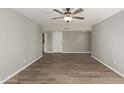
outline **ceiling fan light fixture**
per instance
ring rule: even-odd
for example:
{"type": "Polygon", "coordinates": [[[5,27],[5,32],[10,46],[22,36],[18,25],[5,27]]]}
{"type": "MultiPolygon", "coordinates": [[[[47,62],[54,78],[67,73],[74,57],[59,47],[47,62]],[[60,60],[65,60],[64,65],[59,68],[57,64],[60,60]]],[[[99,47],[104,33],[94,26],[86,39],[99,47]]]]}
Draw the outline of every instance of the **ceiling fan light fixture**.
{"type": "Polygon", "coordinates": [[[66,22],[70,22],[72,19],[73,18],[69,16],[65,16],[67,17],[64,17],[64,19],[66,22]]]}
{"type": "Polygon", "coordinates": [[[76,15],[82,12],[83,10],[84,9],[80,8],[74,11],[71,11],[71,8],[68,8],[64,9],[64,12],[62,12],[56,9],[54,9],[52,10],[58,13],[64,15],[61,17],[56,17],[51,19],[59,19],[63,18],[65,21],[65,22],[69,23],[67,22],[71,22],[72,18],[82,20],[84,20],[84,17],[77,16],[73,16],[76,15]]]}

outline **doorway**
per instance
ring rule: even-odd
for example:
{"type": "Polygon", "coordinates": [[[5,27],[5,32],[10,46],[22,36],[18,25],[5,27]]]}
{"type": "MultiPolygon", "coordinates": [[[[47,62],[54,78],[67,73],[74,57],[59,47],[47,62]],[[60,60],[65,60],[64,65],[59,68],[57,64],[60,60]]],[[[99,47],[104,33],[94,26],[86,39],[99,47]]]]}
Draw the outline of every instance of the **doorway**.
{"type": "Polygon", "coordinates": [[[45,33],[42,33],[42,54],[46,53],[44,52],[44,48],[45,38],[45,33]]]}
{"type": "Polygon", "coordinates": [[[53,32],[53,36],[52,34],[53,38],[52,37],[53,41],[52,43],[54,44],[52,44],[53,46],[52,45],[53,50],[52,48],[53,52],[58,53],[62,53],[63,51],[63,32],[53,32]]]}

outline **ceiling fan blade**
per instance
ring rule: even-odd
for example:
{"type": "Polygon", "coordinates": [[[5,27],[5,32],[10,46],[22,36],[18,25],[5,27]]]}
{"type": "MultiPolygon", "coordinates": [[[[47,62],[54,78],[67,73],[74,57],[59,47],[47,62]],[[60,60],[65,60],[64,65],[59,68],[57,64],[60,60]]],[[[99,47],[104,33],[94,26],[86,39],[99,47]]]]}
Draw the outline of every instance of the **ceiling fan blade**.
{"type": "Polygon", "coordinates": [[[60,19],[65,17],[54,17],[56,18],[51,18],[54,19],[60,19]]]}
{"type": "Polygon", "coordinates": [[[82,17],[75,17],[77,16],[71,18],[73,18],[83,20],[86,18],[82,17]]]}
{"type": "Polygon", "coordinates": [[[75,15],[83,11],[83,9],[81,8],[78,9],[73,12],[73,15],[75,15]]]}
{"type": "Polygon", "coordinates": [[[64,15],[64,13],[56,9],[54,9],[52,10],[60,14],[64,15]]]}

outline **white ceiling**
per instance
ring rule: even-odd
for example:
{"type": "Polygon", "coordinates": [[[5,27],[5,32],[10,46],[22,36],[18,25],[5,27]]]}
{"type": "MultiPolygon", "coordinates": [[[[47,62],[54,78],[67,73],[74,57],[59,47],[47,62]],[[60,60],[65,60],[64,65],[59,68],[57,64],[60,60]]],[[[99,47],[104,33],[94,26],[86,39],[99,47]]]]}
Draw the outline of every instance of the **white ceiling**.
{"type": "MultiPolygon", "coordinates": [[[[69,24],[69,26],[67,26],[67,23],[65,23],[64,19],[62,19],[52,20],[51,18],[55,17],[62,16],[62,15],[53,11],[52,8],[16,8],[15,10],[20,13],[36,22],[40,24],[41,24],[42,27],[44,31],[67,31],[67,30],[67,29],[63,29],[68,27],[71,29],[68,29],[69,30],[76,31],[90,31],[92,30],[92,26],[97,23],[117,13],[123,9],[119,8],[82,8],[85,10],[81,13],[76,15],[76,16],[80,16],[85,17],[85,20],[80,20],[72,19],[72,20],[69,24]]],[[[64,10],[59,8],[58,10],[63,11],[61,10],[64,10]]],[[[74,7],[73,12],[75,9],[74,7]]]]}

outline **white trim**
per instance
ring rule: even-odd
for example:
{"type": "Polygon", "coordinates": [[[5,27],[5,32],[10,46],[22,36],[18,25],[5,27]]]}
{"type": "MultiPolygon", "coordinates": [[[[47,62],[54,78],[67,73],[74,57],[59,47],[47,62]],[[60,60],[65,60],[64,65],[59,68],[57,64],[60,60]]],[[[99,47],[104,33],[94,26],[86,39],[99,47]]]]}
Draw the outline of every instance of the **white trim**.
{"type": "Polygon", "coordinates": [[[90,52],[61,52],[64,53],[92,53],[90,52]]]}
{"type": "Polygon", "coordinates": [[[123,74],[115,69],[111,67],[107,64],[106,64],[102,61],[96,57],[92,55],[91,56],[91,57],[104,65],[110,69],[114,72],[118,74],[119,75],[124,78],[124,74],[123,74]]]}
{"type": "Polygon", "coordinates": [[[41,56],[37,58],[33,61],[20,69],[9,76],[5,78],[5,79],[0,82],[0,84],[3,84],[4,83],[11,78],[26,68],[30,65],[35,62],[43,56],[42,54],[41,56]]]}
{"type": "Polygon", "coordinates": [[[49,51],[45,52],[46,53],[55,53],[53,52],[47,52],[49,51]]]}
{"type": "MultiPolygon", "coordinates": [[[[87,53],[91,54],[91,52],[59,52],[62,53],[85,53],[83,54],[87,53]]],[[[55,52],[45,52],[48,53],[57,53],[55,52]]]]}

